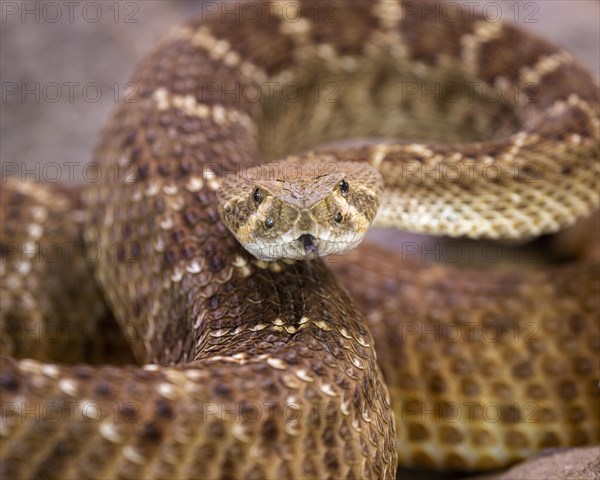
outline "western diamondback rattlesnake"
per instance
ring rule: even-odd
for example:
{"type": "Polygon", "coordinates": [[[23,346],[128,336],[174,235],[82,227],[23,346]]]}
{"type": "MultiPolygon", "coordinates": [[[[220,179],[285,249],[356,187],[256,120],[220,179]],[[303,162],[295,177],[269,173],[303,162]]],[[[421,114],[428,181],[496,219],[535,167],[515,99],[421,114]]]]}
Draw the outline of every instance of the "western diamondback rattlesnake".
{"type": "MultiPolygon", "coordinates": [[[[106,127],[94,157],[100,166],[119,165],[123,173],[118,182],[108,176],[85,191],[85,239],[106,252],[116,245],[114,256],[104,255],[94,268],[101,287],[124,330],[133,325],[139,334],[132,346],[142,367],[69,366],[10,359],[2,359],[2,467],[9,477],[191,478],[392,477],[397,464],[456,469],[489,468],[512,462],[546,446],[594,443],[599,440],[598,389],[597,265],[585,265],[537,271],[488,274],[411,266],[377,251],[363,252],[360,271],[351,260],[336,267],[371,321],[396,415],[395,427],[387,391],[375,362],[374,343],[359,311],[322,262],[260,261],[248,254],[229,233],[216,210],[224,173],[247,179],[245,167],[255,162],[276,159],[324,141],[349,137],[402,137],[405,143],[384,142],[329,150],[295,158],[367,162],[381,173],[386,184],[377,223],[431,233],[519,239],[551,232],[574,222],[598,204],[598,89],[590,75],[568,54],[515,28],[466,16],[455,22],[423,22],[421,16],[406,14],[421,4],[386,2],[333,2],[325,14],[319,4],[299,2],[302,18],[293,20],[275,4],[262,6],[255,21],[237,22],[218,16],[176,29],[138,69],[134,78],[140,89],[139,102],[122,105],[106,127]],[[469,328],[474,323],[512,333],[491,345],[478,333],[460,343],[428,341],[432,337],[398,334],[398,325],[469,328]],[[470,91],[459,99],[443,95],[430,102],[406,97],[407,84],[420,89],[452,83],[470,91]],[[222,95],[252,85],[278,92],[255,102],[247,95],[222,95]],[[473,411],[459,422],[435,409],[462,408],[473,411]],[[72,405],[71,415],[52,422],[47,409],[72,405]],[[492,84],[505,101],[489,102],[481,88],[492,84]],[[499,415],[492,422],[480,406],[494,403],[499,415]],[[334,85],[336,101],[327,102],[322,86],[334,85]],[[301,95],[293,100],[280,93],[293,84],[301,95]],[[514,341],[533,334],[532,342],[514,341]],[[26,416],[27,409],[47,414],[26,416]]],[[[58,237],[77,238],[78,219],[68,217],[70,197],[42,186],[12,183],[3,188],[3,242],[58,237]]],[[[74,276],[61,281],[59,274],[34,278],[35,269],[57,267],[7,261],[3,268],[4,324],[11,324],[14,310],[33,322],[43,320],[42,307],[54,307],[62,291],[75,297],[86,265],[70,264],[74,276]],[[25,295],[22,282],[41,282],[41,291],[25,295]]],[[[338,199],[337,189],[328,184],[325,196],[338,199]]]]}

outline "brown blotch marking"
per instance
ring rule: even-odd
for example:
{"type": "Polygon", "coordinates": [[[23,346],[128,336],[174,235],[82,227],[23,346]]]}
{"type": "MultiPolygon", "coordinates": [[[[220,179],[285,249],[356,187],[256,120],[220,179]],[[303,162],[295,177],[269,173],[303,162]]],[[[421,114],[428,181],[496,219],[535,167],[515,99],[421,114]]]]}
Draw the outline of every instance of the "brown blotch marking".
{"type": "Polygon", "coordinates": [[[360,54],[369,35],[379,26],[379,19],[372,14],[373,2],[352,2],[352,8],[348,9],[343,2],[336,4],[332,2],[314,2],[310,1],[304,3],[302,10],[304,16],[308,18],[317,18],[321,21],[315,22],[311,37],[315,43],[331,43],[340,55],[360,54]],[[353,29],[339,27],[344,25],[353,25],[353,29]],[[356,38],[364,38],[365,42],[357,42],[356,38]]]}
{"type": "Polygon", "coordinates": [[[516,431],[509,431],[506,435],[506,441],[510,446],[518,449],[529,448],[529,441],[527,437],[522,432],[516,431]]]}
{"type": "Polygon", "coordinates": [[[214,223],[220,221],[220,216],[217,210],[215,209],[210,209],[207,214],[208,219],[209,219],[214,223]]]}
{"type": "Polygon", "coordinates": [[[564,380],[557,385],[557,394],[562,398],[566,400],[572,400],[578,396],[578,392],[577,385],[572,381],[568,380],[564,380]]]}
{"type": "Polygon", "coordinates": [[[518,80],[520,68],[524,66],[533,67],[541,57],[557,52],[556,47],[546,41],[534,37],[514,26],[507,24],[503,26],[503,33],[500,37],[480,44],[478,60],[478,77],[491,84],[498,76],[506,77],[512,84],[518,80]],[[519,55],[515,55],[515,51],[519,51],[519,55]]]}
{"type": "Polygon", "coordinates": [[[596,335],[591,335],[593,336],[590,336],[588,344],[591,349],[595,352],[600,352],[600,336],[596,335]]]}
{"type": "Polygon", "coordinates": [[[492,385],[492,390],[495,396],[499,398],[500,399],[507,399],[512,397],[512,390],[510,386],[505,383],[501,382],[497,382],[492,385]]]}
{"type": "Polygon", "coordinates": [[[226,431],[223,421],[219,420],[215,420],[208,425],[207,432],[209,437],[213,437],[217,439],[221,439],[225,437],[226,431]]]}
{"type": "Polygon", "coordinates": [[[417,449],[412,456],[413,461],[417,466],[427,468],[431,468],[435,466],[435,463],[431,457],[425,452],[423,450],[417,449]]]}
{"type": "MultiPolygon", "coordinates": [[[[311,368],[313,372],[319,376],[321,376],[325,375],[327,370],[321,361],[317,361],[312,364],[311,368]]],[[[360,394],[360,391],[357,392],[360,394]]]]}
{"type": "Polygon", "coordinates": [[[429,380],[428,385],[429,390],[433,393],[439,394],[443,393],[447,390],[447,386],[445,380],[440,376],[439,375],[435,375],[429,380]]]}
{"type": "Polygon", "coordinates": [[[138,417],[138,409],[134,404],[129,402],[124,404],[119,407],[119,420],[126,422],[133,422],[137,421],[138,417]]]}
{"type": "Polygon", "coordinates": [[[491,361],[486,361],[481,364],[480,369],[482,375],[486,377],[490,377],[495,378],[498,374],[499,368],[498,366],[494,361],[490,360],[491,361]]]}
{"type": "Polygon", "coordinates": [[[547,395],[545,390],[544,387],[538,384],[530,384],[527,388],[527,395],[531,398],[535,400],[545,399],[547,395]]]}
{"type": "Polygon", "coordinates": [[[571,435],[570,444],[574,446],[589,445],[590,441],[589,435],[585,431],[581,430],[575,430],[571,435]]]}
{"type": "Polygon", "coordinates": [[[529,378],[534,374],[532,365],[530,361],[526,361],[519,364],[515,366],[512,370],[512,374],[517,378],[521,379],[525,379],[529,378]]]}
{"type": "Polygon", "coordinates": [[[289,350],[291,351],[285,352],[283,353],[282,357],[286,362],[287,363],[291,365],[295,365],[299,363],[301,361],[298,357],[298,352],[289,350]]]}
{"type": "Polygon", "coordinates": [[[325,423],[332,424],[339,424],[339,418],[341,414],[338,408],[334,402],[328,402],[325,407],[325,423]]]}
{"type": "Polygon", "coordinates": [[[292,478],[293,476],[293,471],[291,466],[287,461],[283,461],[279,467],[278,472],[277,471],[278,478],[292,478]]]}
{"type": "Polygon", "coordinates": [[[345,463],[350,464],[354,464],[357,460],[357,454],[353,447],[352,442],[346,442],[342,448],[343,456],[345,463]]]}
{"type": "Polygon", "coordinates": [[[279,435],[279,430],[275,421],[271,419],[267,419],[263,424],[261,428],[261,434],[266,443],[275,443],[279,435]]]}
{"type": "Polygon", "coordinates": [[[488,446],[492,445],[496,443],[496,439],[494,435],[490,431],[486,430],[474,430],[471,443],[476,446],[488,446]]]}
{"type": "Polygon", "coordinates": [[[318,471],[314,462],[312,458],[308,457],[305,457],[304,461],[302,463],[302,472],[303,476],[311,477],[316,477],[318,471]]]}
{"type": "Polygon", "coordinates": [[[445,454],[444,461],[445,464],[449,470],[453,470],[462,471],[467,470],[468,466],[468,462],[458,453],[453,452],[446,455],[445,454]]]}
{"type": "Polygon", "coordinates": [[[60,456],[58,457],[63,457],[68,455],[72,453],[74,453],[74,449],[67,442],[63,441],[58,441],[53,448],[53,455],[60,456]]]}
{"type": "Polygon", "coordinates": [[[175,415],[173,407],[165,400],[159,398],[155,403],[155,412],[157,416],[163,419],[168,420],[173,419],[175,415]]]}
{"type": "Polygon", "coordinates": [[[164,252],[163,257],[166,266],[172,266],[175,262],[176,258],[177,258],[175,250],[173,248],[169,248],[164,252]]]}
{"type": "Polygon", "coordinates": [[[594,369],[592,364],[587,358],[583,357],[578,357],[573,360],[573,369],[576,375],[588,375],[593,372],[594,369]]]}
{"type": "Polygon", "coordinates": [[[540,448],[544,448],[557,447],[561,445],[560,437],[554,432],[546,432],[539,441],[538,446],[540,448]]]}
{"type": "Polygon", "coordinates": [[[559,375],[564,372],[565,368],[561,363],[559,359],[550,355],[545,355],[542,361],[543,368],[545,373],[552,377],[555,377],[559,375]]]}
{"type": "Polygon", "coordinates": [[[171,236],[174,243],[177,244],[181,243],[185,238],[186,236],[186,232],[185,230],[181,228],[177,228],[172,232],[171,236]]]}
{"type": "MultiPolygon", "coordinates": [[[[7,258],[8,256],[13,254],[13,249],[10,245],[0,241],[0,257],[3,258],[7,258]]],[[[5,224],[4,227],[6,226],[5,224]]]]}
{"type": "Polygon", "coordinates": [[[251,468],[251,469],[247,474],[245,478],[245,479],[250,480],[259,480],[267,478],[267,475],[265,471],[260,466],[256,465],[251,468]]]}
{"type": "Polygon", "coordinates": [[[202,463],[213,460],[217,454],[215,445],[210,443],[205,443],[205,444],[197,448],[193,455],[198,463],[202,462],[202,463]]]}
{"type": "Polygon", "coordinates": [[[196,245],[190,242],[186,242],[182,247],[181,251],[185,259],[190,260],[196,253],[196,245]]]}
{"type": "Polygon", "coordinates": [[[215,396],[221,398],[226,399],[230,399],[232,395],[232,390],[230,386],[224,383],[220,382],[213,387],[213,392],[215,396]]]}
{"type": "Polygon", "coordinates": [[[216,256],[211,256],[208,263],[209,267],[212,271],[217,271],[221,269],[225,266],[225,262],[222,255],[214,255],[216,256]]]}
{"type": "MultiPolygon", "coordinates": [[[[137,164],[137,170],[136,168],[137,178],[140,180],[145,180],[149,177],[150,168],[149,164],[145,163],[140,163],[142,164],[137,164]]],[[[132,155],[133,157],[133,152],[132,155]]]]}
{"type": "Polygon", "coordinates": [[[159,213],[163,213],[166,209],[166,202],[164,198],[165,197],[159,196],[155,199],[154,204],[154,214],[159,213]]]}
{"type": "Polygon", "coordinates": [[[572,314],[568,319],[568,326],[571,333],[576,334],[580,334],[586,332],[586,319],[582,315],[578,314],[572,314]]]}
{"type": "MultiPolygon", "coordinates": [[[[228,464],[228,466],[232,472],[235,471],[236,467],[244,464],[242,461],[245,451],[244,447],[241,443],[237,442],[231,445],[226,449],[225,456],[225,464],[228,464]]],[[[224,478],[226,475],[223,475],[224,478]]]]}
{"type": "Polygon", "coordinates": [[[9,373],[2,373],[0,376],[0,388],[6,390],[16,392],[19,388],[19,382],[16,376],[9,373]]]}
{"type": "Polygon", "coordinates": [[[332,447],[336,445],[336,434],[332,427],[331,426],[327,426],[324,430],[321,436],[322,441],[324,446],[328,447],[332,447]]]}
{"type": "Polygon", "coordinates": [[[102,381],[101,382],[96,385],[95,384],[94,390],[95,394],[102,396],[107,396],[111,394],[112,390],[111,386],[108,382],[102,381]]]}
{"type": "Polygon", "coordinates": [[[130,161],[130,165],[135,165],[136,167],[135,174],[136,172],[138,180],[144,180],[147,178],[149,170],[149,165],[145,163],[143,164],[137,164],[142,155],[143,151],[142,147],[135,147],[131,152],[129,157],[130,161]]]}
{"type": "Polygon", "coordinates": [[[585,421],[586,417],[586,415],[585,410],[580,407],[575,406],[577,407],[571,407],[568,412],[568,417],[570,422],[575,423],[579,423],[585,421]]]}
{"type": "MultiPolygon", "coordinates": [[[[292,61],[290,53],[293,49],[293,42],[288,36],[279,32],[280,19],[269,14],[271,10],[266,4],[257,4],[261,11],[255,21],[249,22],[244,20],[244,15],[233,16],[226,22],[221,21],[220,13],[204,19],[193,20],[190,25],[193,29],[202,26],[208,27],[213,37],[228,41],[232,50],[238,53],[242,59],[247,59],[253,64],[263,69],[270,75],[289,65],[292,61]]],[[[221,60],[212,60],[207,54],[205,62],[214,63],[215,67],[232,72],[236,72],[236,67],[230,68],[223,66],[221,60]]]]}
{"type": "Polygon", "coordinates": [[[556,421],[557,420],[557,416],[554,410],[546,407],[547,408],[541,408],[539,411],[539,421],[543,423],[551,423],[556,421]]]}
{"type": "Polygon", "coordinates": [[[165,177],[169,176],[171,169],[170,165],[168,161],[163,161],[158,164],[158,172],[160,176],[165,177]]]}
{"type": "Polygon", "coordinates": [[[259,418],[261,412],[258,408],[258,406],[251,403],[242,402],[242,406],[240,412],[242,416],[242,418],[247,419],[255,419],[259,418]]]}
{"type": "Polygon", "coordinates": [[[441,22],[435,18],[440,12],[436,9],[430,13],[422,8],[423,4],[415,2],[407,2],[405,9],[405,14],[400,24],[401,35],[408,45],[411,45],[410,53],[411,57],[430,65],[435,65],[440,56],[448,56],[452,58],[458,58],[462,49],[460,40],[463,35],[472,32],[472,24],[468,22],[464,13],[454,22],[441,22]]]}
{"type": "Polygon", "coordinates": [[[333,472],[335,472],[339,470],[340,464],[336,454],[329,450],[325,453],[324,458],[324,463],[328,471],[333,472]]]}
{"type": "Polygon", "coordinates": [[[503,461],[491,456],[486,455],[482,455],[480,459],[479,464],[484,465],[491,470],[492,469],[497,469],[506,466],[503,461]]]}
{"type": "MultiPolygon", "coordinates": [[[[178,162],[180,174],[184,177],[190,174],[193,169],[194,162],[188,157],[184,157],[178,162]]],[[[179,143],[176,143],[173,147],[173,153],[176,157],[180,157],[184,154],[185,150],[183,146],[179,143]]]]}
{"type": "Polygon", "coordinates": [[[216,294],[208,298],[206,303],[208,308],[213,310],[217,308],[218,308],[221,303],[221,301],[220,297],[216,294]]]}
{"type": "Polygon", "coordinates": [[[162,126],[167,126],[171,125],[172,121],[171,117],[169,114],[165,113],[160,116],[160,120],[159,121],[162,126]]]}
{"type": "Polygon", "coordinates": [[[75,365],[72,370],[73,373],[76,378],[83,380],[87,380],[91,378],[92,378],[93,369],[88,366],[82,365],[75,365]]]}
{"type": "Polygon", "coordinates": [[[126,147],[132,145],[135,141],[137,135],[137,131],[136,129],[132,129],[132,130],[128,132],[124,139],[123,146],[126,147]]]}
{"type": "Polygon", "coordinates": [[[516,405],[502,405],[500,408],[500,421],[503,423],[517,423],[521,421],[521,415],[520,408],[516,405]]]}
{"type": "Polygon", "coordinates": [[[151,144],[152,143],[157,140],[157,136],[156,131],[150,128],[146,130],[146,132],[145,137],[147,142],[151,144]]]}
{"type": "Polygon", "coordinates": [[[570,175],[572,172],[572,168],[568,166],[563,166],[561,169],[561,174],[566,175],[570,175]]]}
{"type": "Polygon", "coordinates": [[[144,440],[154,443],[159,443],[163,437],[163,433],[157,423],[153,422],[149,422],[144,425],[140,433],[140,437],[144,440]]]}
{"type": "Polygon", "coordinates": [[[425,425],[417,423],[412,422],[408,424],[408,437],[411,441],[418,442],[424,441],[430,439],[430,433],[425,425]]]}
{"type": "Polygon", "coordinates": [[[122,235],[123,239],[127,239],[131,236],[132,230],[131,224],[129,223],[125,223],[122,228],[122,235]]]}
{"type": "Polygon", "coordinates": [[[461,443],[464,439],[464,434],[457,429],[453,427],[447,426],[443,426],[440,431],[440,439],[442,443],[449,444],[456,444],[461,443]]]}
{"type": "Polygon", "coordinates": [[[474,381],[470,379],[463,379],[461,383],[461,390],[463,394],[469,396],[473,396],[478,395],[481,391],[481,389],[478,384],[474,381]]]}
{"type": "Polygon", "coordinates": [[[570,94],[576,93],[581,98],[586,101],[593,102],[598,102],[600,96],[594,80],[590,75],[588,70],[576,61],[572,61],[561,64],[557,69],[542,76],[538,83],[539,99],[539,103],[535,106],[539,109],[543,109],[550,105],[554,102],[561,99],[566,100],[570,94]]]}
{"type": "Polygon", "coordinates": [[[569,106],[561,113],[550,115],[543,115],[543,121],[538,119],[539,124],[533,124],[538,134],[545,138],[559,141],[563,141],[572,133],[577,133],[584,137],[588,137],[592,138],[595,134],[593,125],[590,123],[588,114],[576,105],[569,106]]]}
{"type": "Polygon", "coordinates": [[[185,210],[184,214],[184,218],[189,227],[193,227],[197,225],[202,217],[202,213],[199,209],[192,207],[190,207],[185,210]]]}

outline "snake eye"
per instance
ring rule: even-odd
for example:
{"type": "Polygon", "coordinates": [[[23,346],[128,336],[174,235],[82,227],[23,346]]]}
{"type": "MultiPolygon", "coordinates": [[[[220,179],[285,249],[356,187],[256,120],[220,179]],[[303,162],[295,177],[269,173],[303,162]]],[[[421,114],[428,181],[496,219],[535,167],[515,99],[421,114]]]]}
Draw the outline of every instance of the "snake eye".
{"type": "Polygon", "coordinates": [[[340,191],[343,197],[347,196],[347,195],[349,191],[349,185],[348,183],[344,178],[339,184],[340,191]]]}
{"type": "Polygon", "coordinates": [[[342,215],[339,211],[334,217],[334,221],[337,223],[341,223],[341,222],[343,219],[342,215]]]}
{"type": "Polygon", "coordinates": [[[274,226],[274,222],[273,218],[270,218],[270,217],[266,219],[264,223],[266,228],[269,229],[273,227],[274,226]]]}
{"type": "Polygon", "coordinates": [[[256,187],[253,192],[253,197],[256,203],[259,204],[264,200],[264,195],[260,190],[258,187],[256,187]]]}

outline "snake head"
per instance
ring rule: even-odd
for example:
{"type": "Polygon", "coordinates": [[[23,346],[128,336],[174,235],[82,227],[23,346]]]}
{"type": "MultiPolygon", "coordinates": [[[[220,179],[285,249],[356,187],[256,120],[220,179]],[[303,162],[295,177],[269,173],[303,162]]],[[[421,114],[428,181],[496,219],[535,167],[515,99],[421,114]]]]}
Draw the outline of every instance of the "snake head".
{"type": "Polygon", "coordinates": [[[219,192],[219,212],[223,221],[245,249],[260,260],[273,261],[284,258],[291,259],[313,258],[350,251],[361,242],[377,213],[383,188],[383,182],[379,173],[366,163],[352,162],[326,162],[288,161],[280,163],[263,165],[249,169],[240,174],[225,177],[219,192]]]}

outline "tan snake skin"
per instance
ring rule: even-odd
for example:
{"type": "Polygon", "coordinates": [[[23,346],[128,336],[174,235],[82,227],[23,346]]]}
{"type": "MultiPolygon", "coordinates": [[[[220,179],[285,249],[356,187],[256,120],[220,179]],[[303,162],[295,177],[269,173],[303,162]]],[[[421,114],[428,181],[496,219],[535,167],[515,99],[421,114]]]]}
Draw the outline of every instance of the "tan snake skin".
{"type": "Polygon", "coordinates": [[[106,174],[86,189],[84,206],[78,205],[77,195],[38,185],[10,182],[2,188],[2,339],[9,354],[38,360],[2,359],[1,469],[5,478],[394,478],[397,464],[435,469],[463,470],[488,469],[518,461],[546,447],[591,444],[600,442],[599,281],[597,263],[484,272],[416,265],[382,250],[361,248],[331,264],[343,288],[323,261],[258,261],[240,246],[219,218],[216,199],[223,173],[242,174],[245,165],[278,158],[325,141],[349,137],[398,137],[404,140],[327,149],[322,158],[367,161],[382,173],[386,188],[376,223],[419,231],[478,237],[526,238],[566,227],[598,205],[599,128],[598,87],[586,70],[567,54],[512,27],[467,18],[455,22],[423,21],[420,16],[402,14],[422,4],[387,2],[337,2],[331,12],[312,2],[299,2],[302,19],[292,22],[284,11],[264,5],[256,21],[196,20],[174,31],[137,70],[133,79],[140,87],[139,103],[123,103],[102,134],[94,159],[106,174]],[[129,362],[122,337],[112,333],[91,349],[87,345],[109,321],[99,294],[88,279],[90,268],[142,367],[71,365],[44,362],[129,362]],[[401,87],[418,81],[419,89],[439,83],[474,81],[473,95],[454,102],[447,95],[430,102],[402,98],[401,87]],[[293,101],[279,94],[252,103],[247,95],[222,95],[211,88],[230,91],[253,82],[279,91],[291,81],[311,96],[293,101]],[[34,242],[72,246],[73,257],[43,262],[22,253],[34,242]],[[480,93],[486,81],[519,102],[490,102],[480,93]],[[85,260],[79,231],[102,255],[90,266],[85,260]],[[338,87],[339,102],[326,102],[322,85],[338,87]],[[35,334],[59,323],[60,336],[35,334]]]}

